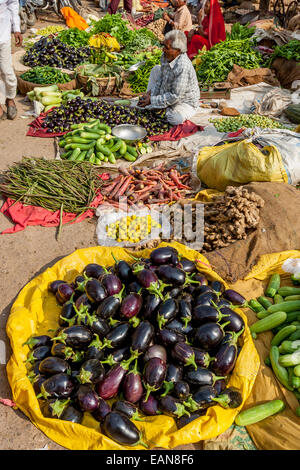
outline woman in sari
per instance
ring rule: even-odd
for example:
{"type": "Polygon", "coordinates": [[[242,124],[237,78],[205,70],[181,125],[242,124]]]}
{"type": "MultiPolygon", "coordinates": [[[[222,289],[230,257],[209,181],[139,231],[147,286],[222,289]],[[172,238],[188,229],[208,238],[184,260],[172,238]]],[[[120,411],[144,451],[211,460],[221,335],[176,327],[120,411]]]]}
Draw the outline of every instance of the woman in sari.
{"type": "Polygon", "coordinates": [[[209,49],[217,43],[226,39],[225,24],[224,20],[218,0],[206,0],[198,15],[199,27],[186,33],[188,41],[188,46],[187,53],[189,58],[193,59],[204,46],[209,49]]]}

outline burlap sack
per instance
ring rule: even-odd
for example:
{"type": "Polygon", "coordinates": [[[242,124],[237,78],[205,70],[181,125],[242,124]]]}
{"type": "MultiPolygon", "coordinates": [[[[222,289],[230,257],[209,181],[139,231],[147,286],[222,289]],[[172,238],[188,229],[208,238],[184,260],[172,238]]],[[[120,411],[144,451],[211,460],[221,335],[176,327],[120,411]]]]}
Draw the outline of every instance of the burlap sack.
{"type": "Polygon", "coordinates": [[[288,29],[294,32],[300,30],[300,14],[298,14],[291,18],[291,19],[288,24],[288,29]]]}
{"type": "Polygon", "coordinates": [[[222,278],[229,282],[234,282],[245,277],[256,263],[261,255],[300,248],[300,220],[297,216],[300,212],[300,191],[294,187],[288,184],[272,182],[256,182],[244,185],[250,192],[254,191],[264,199],[265,203],[264,207],[260,210],[260,221],[257,229],[250,234],[247,239],[238,241],[224,248],[209,253],[205,253],[213,268],[222,278]]]}
{"type": "Polygon", "coordinates": [[[300,80],[300,63],[296,61],[292,60],[288,60],[284,58],[278,57],[273,62],[271,67],[280,83],[283,88],[291,88],[292,83],[297,80],[300,80]]]}
{"type": "Polygon", "coordinates": [[[263,82],[276,87],[280,86],[280,84],[274,73],[271,69],[265,68],[258,68],[249,70],[239,66],[234,65],[232,71],[228,74],[227,78],[227,82],[229,82],[232,88],[237,88],[252,85],[263,82]]]}

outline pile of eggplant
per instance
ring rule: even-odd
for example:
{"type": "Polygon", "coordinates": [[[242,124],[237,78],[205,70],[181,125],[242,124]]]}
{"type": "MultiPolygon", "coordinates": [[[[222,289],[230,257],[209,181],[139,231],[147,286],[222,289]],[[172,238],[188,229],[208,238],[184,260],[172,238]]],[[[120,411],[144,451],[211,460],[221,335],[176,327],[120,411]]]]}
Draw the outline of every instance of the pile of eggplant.
{"type": "Polygon", "coordinates": [[[181,256],[175,248],[168,246],[154,249],[148,258],[133,258],[132,263],[116,259],[112,253],[113,264],[109,268],[93,263],[86,265],[82,273],[70,284],[60,279],[50,283],[49,288],[61,308],[58,320],[58,328],[53,335],[48,334],[32,336],[24,343],[30,348],[27,360],[28,374],[45,416],[81,424],[85,413],[90,413],[99,423],[100,432],[124,446],[146,445],[134,421],[147,420],[148,416],[163,414],[173,417],[179,429],[206,413],[209,407],[219,405],[225,408],[235,408],[241,406],[242,398],[240,391],[227,385],[241,348],[238,341],[245,329],[244,321],[234,308],[247,305],[245,298],[235,291],[226,289],[221,282],[208,280],[196,267],[196,263],[181,256]]]}

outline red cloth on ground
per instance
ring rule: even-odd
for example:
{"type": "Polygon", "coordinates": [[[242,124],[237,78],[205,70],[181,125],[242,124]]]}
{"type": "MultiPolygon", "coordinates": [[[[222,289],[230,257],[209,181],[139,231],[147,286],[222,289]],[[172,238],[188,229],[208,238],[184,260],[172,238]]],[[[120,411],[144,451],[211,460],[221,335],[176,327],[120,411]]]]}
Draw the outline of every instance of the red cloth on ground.
{"type": "Polygon", "coordinates": [[[169,131],[165,133],[160,135],[155,135],[148,138],[152,141],[176,141],[194,134],[199,131],[203,131],[205,127],[199,126],[188,120],[185,121],[185,122],[179,125],[172,127],[169,131]]]}
{"type": "Polygon", "coordinates": [[[191,40],[188,44],[187,53],[191,60],[205,45],[208,50],[213,46],[219,42],[224,41],[226,38],[225,24],[221,9],[218,0],[210,0],[210,10],[209,14],[204,17],[202,21],[202,27],[205,34],[207,38],[197,34],[193,36],[191,40]]]}
{"type": "Polygon", "coordinates": [[[36,119],[29,124],[29,129],[26,134],[27,136],[36,137],[48,138],[52,137],[61,136],[65,134],[70,131],[66,131],[59,133],[49,133],[47,132],[47,128],[43,128],[42,125],[47,114],[48,113],[41,113],[36,119]]]}
{"type": "MultiPolygon", "coordinates": [[[[7,198],[0,210],[0,212],[9,218],[15,224],[14,227],[8,228],[0,233],[3,234],[15,233],[23,230],[28,226],[32,226],[55,227],[60,225],[60,210],[53,212],[41,207],[30,205],[25,205],[20,202],[14,203],[13,199],[7,198]]],[[[84,219],[93,217],[95,213],[93,209],[89,209],[82,214],[75,220],[74,219],[78,216],[73,213],[63,212],[62,217],[62,224],[80,222],[84,219]]],[[[100,192],[91,203],[91,207],[97,207],[103,202],[103,197],[100,192]]],[[[103,179],[107,179],[108,175],[106,172],[98,176],[103,179]]]]}

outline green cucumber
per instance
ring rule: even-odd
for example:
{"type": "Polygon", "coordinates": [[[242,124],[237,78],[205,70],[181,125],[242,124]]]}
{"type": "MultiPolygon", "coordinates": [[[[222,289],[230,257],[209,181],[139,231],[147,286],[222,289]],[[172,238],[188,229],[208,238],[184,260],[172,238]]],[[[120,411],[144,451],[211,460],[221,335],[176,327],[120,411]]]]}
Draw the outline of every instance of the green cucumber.
{"type": "Polygon", "coordinates": [[[65,148],[66,150],[73,149],[77,148],[77,147],[81,149],[82,150],[88,150],[94,147],[95,143],[95,141],[93,141],[89,144],[71,143],[66,145],[65,148]]]}
{"type": "Polygon", "coordinates": [[[127,150],[127,146],[125,142],[123,140],[120,148],[119,151],[120,156],[121,155],[125,155],[127,150]]]}
{"type": "Polygon", "coordinates": [[[262,404],[256,405],[252,407],[242,411],[236,416],[235,420],[235,424],[239,426],[247,426],[256,423],[265,419],[285,409],[285,405],[282,400],[276,399],[277,400],[272,400],[262,404]]]}
{"type": "Polygon", "coordinates": [[[76,162],[80,162],[85,161],[87,152],[89,151],[86,150],[84,151],[82,151],[76,160],[76,162]]]}
{"type": "Polygon", "coordinates": [[[116,152],[120,149],[122,145],[122,141],[121,139],[117,139],[116,143],[114,143],[113,147],[111,149],[112,152],[116,152]]]}
{"type": "Polygon", "coordinates": [[[138,157],[138,153],[135,148],[127,144],[127,152],[136,157],[136,158],[138,157]]]}
{"type": "Polygon", "coordinates": [[[290,354],[294,352],[299,349],[300,349],[300,340],[295,340],[293,341],[289,340],[285,340],[280,344],[279,349],[280,354],[290,354]]]}
{"type": "Polygon", "coordinates": [[[264,296],[259,296],[257,299],[258,302],[261,303],[262,306],[266,309],[267,309],[274,304],[272,303],[274,302],[272,302],[264,296]]]}
{"type": "Polygon", "coordinates": [[[300,364],[300,348],[292,353],[288,354],[284,354],[280,356],[279,361],[280,365],[281,365],[284,367],[288,367],[295,366],[299,364],[300,364]]]}
{"type": "Polygon", "coordinates": [[[295,331],[297,330],[297,327],[294,325],[288,325],[283,328],[281,328],[278,332],[273,338],[271,342],[271,345],[274,346],[279,346],[285,338],[286,338],[295,331]]]}
{"type": "Polygon", "coordinates": [[[277,292],[280,287],[280,280],[281,282],[280,276],[278,273],[274,273],[271,277],[269,281],[268,285],[265,291],[265,295],[268,297],[272,297],[272,299],[277,292]]]}
{"type": "Polygon", "coordinates": [[[278,289],[278,294],[279,294],[284,297],[286,297],[292,295],[300,295],[300,287],[295,287],[285,286],[278,289]]]}
{"type": "Polygon", "coordinates": [[[80,133],[80,137],[85,139],[92,140],[96,140],[100,138],[101,136],[101,135],[95,132],[90,132],[84,131],[80,133]]]}
{"type": "Polygon", "coordinates": [[[103,153],[97,151],[96,153],[96,157],[101,161],[103,161],[105,156],[104,157],[103,153]]]}
{"type": "Polygon", "coordinates": [[[137,161],[136,160],[136,156],[135,158],[132,154],[126,152],[125,154],[122,154],[122,157],[128,161],[133,162],[137,161]]]}
{"type": "Polygon", "coordinates": [[[73,161],[77,159],[77,158],[80,154],[81,153],[81,149],[77,147],[77,148],[73,150],[71,157],[70,156],[69,160],[73,161]]]}
{"type": "Polygon", "coordinates": [[[259,320],[250,326],[250,329],[251,333],[259,333],[271,330],[286,321],[287,316],[286,312],[280,311],[274,313],[269,315],[265,318],[259,320]]]}
{"type": "Polygon", "coordinates": [[[269,313],[274,313],[280,311],[286,312],[290,312],[300,310],[300,300],[296,300],[292,301],[285,301],[281,303],[272,305],[267,309],[269,313]]]}
{"type": "Polygon", "coordinates": [[[279,352],[279,348],[276,346],[271,346],[270,351],[270,356],[271,366],[274,373],[279,382],[286,388],[289,390],[293,390],[289,383],[289,374],[284,364],[281,363],[281,357],[279,352]]]}
{"type": "Polygon", "coordinates": [[[97,151],[98,151],[102,153],[106,156],[108,157],[112,152],[105,146],[98,143],[98,142],[97,140],[96,147],[97,151]]]}
{"type": "Polygon", "coordinates": [[[64,148],[66,144],[66,139],[60,139],[58,145],[60,148],[64,148]]]}

